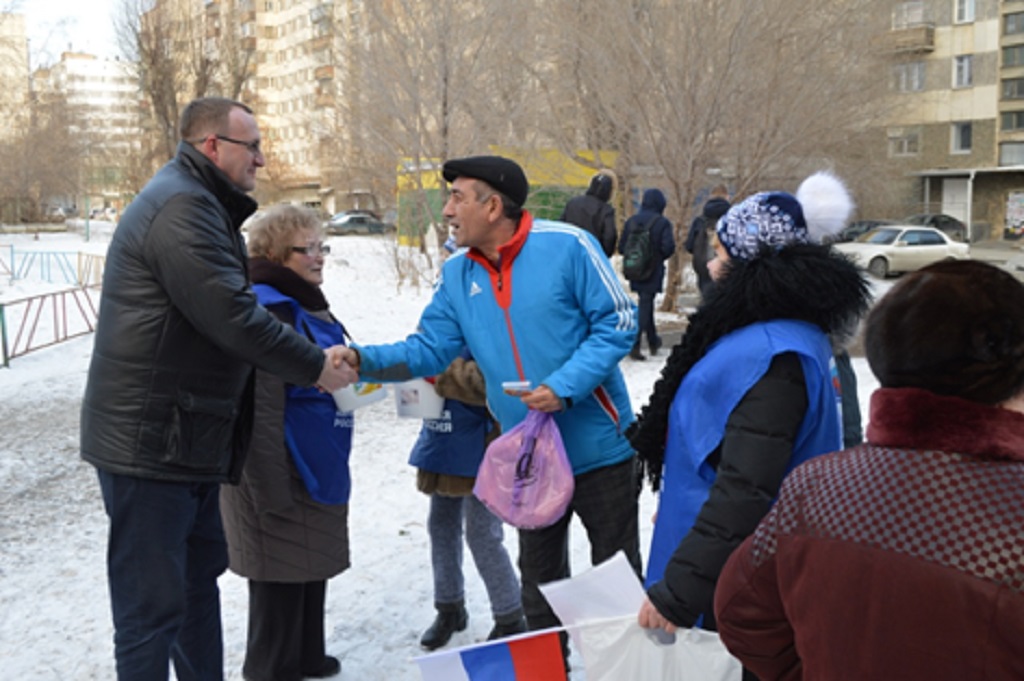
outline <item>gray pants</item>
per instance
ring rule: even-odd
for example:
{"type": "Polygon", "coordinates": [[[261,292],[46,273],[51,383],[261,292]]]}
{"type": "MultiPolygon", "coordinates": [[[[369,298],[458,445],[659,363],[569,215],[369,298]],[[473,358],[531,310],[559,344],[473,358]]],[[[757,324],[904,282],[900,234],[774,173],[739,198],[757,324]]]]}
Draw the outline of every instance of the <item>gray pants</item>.
{"type": "Polygon", "coordinates": [[[503,543],[503,524],[475,496],[451,497],[432,494],[428,522],[434,583],[434,599],[437,606],[456,604],[464,602],[464,580],[462,568],[463,548],[463,523],[465,526],[465,537],[477,569],[485,585],[495,620],[505,621],[521,613],[521,602],[519,582],[503,543]]]}

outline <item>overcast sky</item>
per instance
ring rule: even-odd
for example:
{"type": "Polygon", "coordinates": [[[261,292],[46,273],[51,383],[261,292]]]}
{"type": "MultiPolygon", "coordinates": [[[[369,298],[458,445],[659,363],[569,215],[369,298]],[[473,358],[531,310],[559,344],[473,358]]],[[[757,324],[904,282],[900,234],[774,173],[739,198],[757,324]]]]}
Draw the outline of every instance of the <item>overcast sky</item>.
{"type": "Polygon", "coordinates": [[[0,7],[14,4],[16,11],[25,15],[30,42],[29,47],[33,67],[49,64],[59,59],[61,52],[69,50],[85,52],[110,57],[117,55],[117,48],[114,36],[112,13],[118,5],[118,0],[21,0],[15,2],[0,0],[0,7]]]}

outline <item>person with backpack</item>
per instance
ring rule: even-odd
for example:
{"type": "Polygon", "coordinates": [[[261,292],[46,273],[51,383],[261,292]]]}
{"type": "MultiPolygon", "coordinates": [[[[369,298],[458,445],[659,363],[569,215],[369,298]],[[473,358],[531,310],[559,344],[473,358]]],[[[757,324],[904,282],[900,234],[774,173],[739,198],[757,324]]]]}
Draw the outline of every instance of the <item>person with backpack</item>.
{"type": "Polygon", "coordinates": [[[614,207],[609,203],[613,189],[613,178],[606,173],[599,173],[591,179],[590,185],[585,194],[570,199],[563,211],[560,220],[577,226],[593,234],[600,244],[606,256],[611,257],[615,251],[617,236],[614,207]]]}
{"type": "Polygon", "coordinates": [[[662,344],[656,330],[654,315],[654,301],[656,294],[662,291],[665,269],[664,262],[676,251],[672,223],[662,215],[666,204],[664,194],[658,189],[649,189],[644,192],[640,211],[625,223],[618,249],[623,256],[623,273],[630,284],[630,289],[638,294],[638,334],[629,355],[633,360],[645,360],[640,350],[641,337],[646,334],[651,356],[655,356],[662,344]]]}
{"type": "Polygon", "coordinates": [[[706,297],[709,289],[713,284],[707,264],[714,256],[713,241],[711,235],[714,231],[718,221],[730,208],[729,195],[727,187],[721,183],[711,189],[710,197],[703,207],[702,214],[693,219],[683,248],[692,255],[692,266],[697,276],[699,289],[702,298],[706,297]]]}

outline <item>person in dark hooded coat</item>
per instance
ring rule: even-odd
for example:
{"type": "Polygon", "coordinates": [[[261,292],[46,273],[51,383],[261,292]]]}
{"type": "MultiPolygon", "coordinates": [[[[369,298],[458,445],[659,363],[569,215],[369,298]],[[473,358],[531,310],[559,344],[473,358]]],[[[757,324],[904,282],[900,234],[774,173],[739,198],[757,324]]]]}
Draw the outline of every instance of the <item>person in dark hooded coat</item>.
{"type": "Polygon", "coordinates": [[[592,178],[586,194],[570,199],[563,211],[560,220],[577,226],[594,235],[600,244],[606,256],[611,257],[615,251],[617,236],[614,207],[609,203],[613,189],[613,178],[605,173],[599,173],[592,178]]]}
{"type": "Polygon", "coordinates": [[[707,263],[714,255],[711,235],[714,231],[718,221],[728,210],[730,206],[728,188],[724,185],[718,184],[711,191],[710,197],[703,207],[702,214],[693,219],[683,248],[692,255],[692,266],[697,276],[698,282],[698,287],[702,297],[706,297],[709,289],[713,282],[709,273],[707,263]]]}
{"type": "Polygon", "coordinates": [[[646,334],[651,355],[655,356],[663,343],[657,333],[654,317],[654,299],[663,289],[663,281],[665,273],[664,262],[675,252],[675,242],[672,223],[662,215],[666,205],[664,194],[658,189],[649,189],[644,192],[640,211],[626,222],[619,244],[619,250],[622,254],[623,245],[628,243],[630,232],[644,227],[653,220],[650,227],[655,261],[653,270],[647,279],[629,281],[631,290],[638,294],[639,331],[634,345],[629,356],[636,360],[644,360],[645,356],[640,353],[641,337],[646,334]]]}

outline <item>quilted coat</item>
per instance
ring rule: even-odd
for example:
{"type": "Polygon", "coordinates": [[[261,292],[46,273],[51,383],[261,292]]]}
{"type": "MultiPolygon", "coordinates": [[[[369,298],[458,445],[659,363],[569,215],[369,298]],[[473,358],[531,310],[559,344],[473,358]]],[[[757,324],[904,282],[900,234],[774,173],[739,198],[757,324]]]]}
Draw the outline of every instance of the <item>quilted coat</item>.
{"type": "Polygon", "coordinates": [[[814,459],[796,469],[784,482],[779,500],[757,529],[731,556],[720,577],[714,603],[723,642],[761,681],[806,679],[835,681],[862,679],[1009,681],[1024,679],[1024,413],[911,388],[884,388],[872,394],[868,444],[814,459]]]}
{"type": "MultiPolygon", "coordinates": [[[[238,575],[256,581],[283,582],[308,582],[330,579],[350,566],[347,518],[348,504],[321,504],[311,498],[285,445],[284,423],[285,383],[274,375],[258,370],[256,376],[255,416],[253,438],[240,483],[236,486],[221,486],[221,510],[229,553],[229,568],[238,575]]],[[[337,416],[352,419],[352,413],[337,416]]]]}

